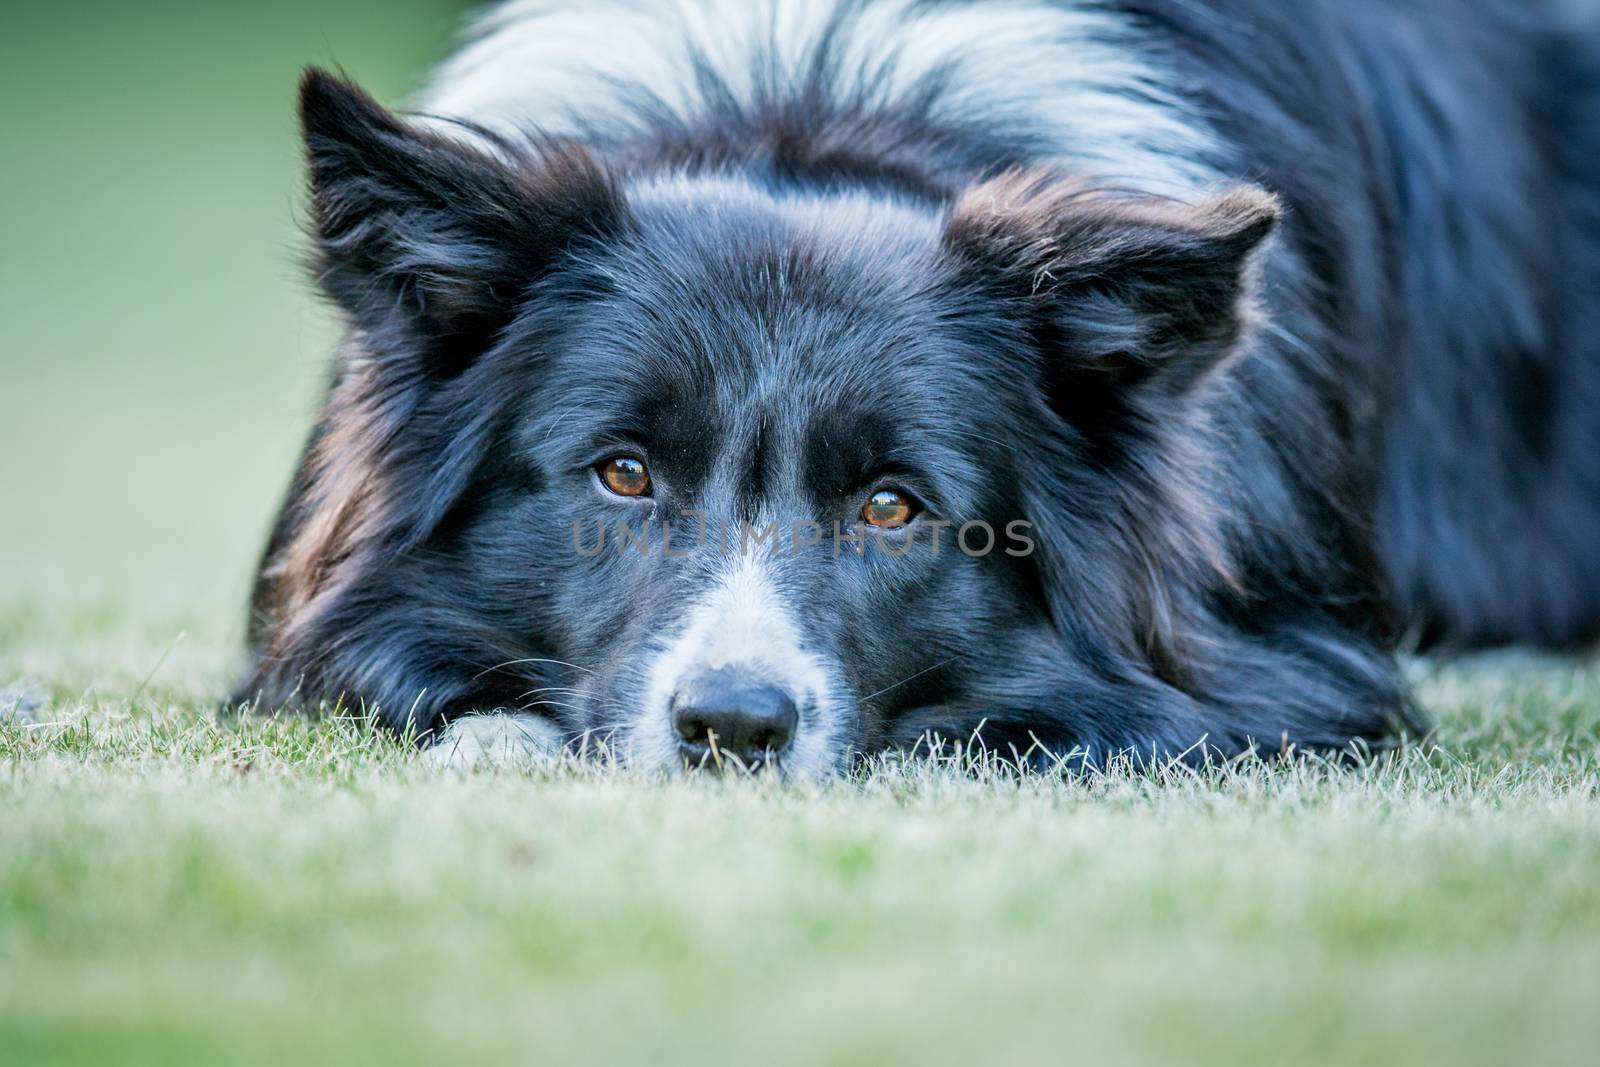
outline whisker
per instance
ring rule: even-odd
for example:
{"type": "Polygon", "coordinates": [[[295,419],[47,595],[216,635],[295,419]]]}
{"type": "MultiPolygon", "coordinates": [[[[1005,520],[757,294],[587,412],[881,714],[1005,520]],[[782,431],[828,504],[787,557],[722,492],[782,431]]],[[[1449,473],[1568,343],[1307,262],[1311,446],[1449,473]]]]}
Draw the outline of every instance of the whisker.
{"type": "Polygon", "coordinates": [[[568,687],[541,687],[529,690],[517,696],[516,700],[521,700],[534,695],[546,693],[562,693],[579,694],[583,692],[582,688],[568,687]]]}
{"type": "Polygon", "coordinates": [[[956,661],[961,656],[957,655],[930,666],[860,699],[864,703],[932,671],[936,670],[956,661]]]}
{"type": "Polygon", "coordinates": [[[555,659],[528,657],[530,658],[514,659],[482,669],[472,680],[476,681],[486,675],[510,667],[524,664],[539,663],[559,665],[592,674],[596,672],[579,665],[555,659]]]}
{"type": "Polygon", "coordinates": [[[566,708],[570,710],[581,710],[581,705],[566,703],[558,701],[546,700],[540,700],[517,706],[517,712],[524,712],[534,708],[543,707],[557,707],[566,708]]]}

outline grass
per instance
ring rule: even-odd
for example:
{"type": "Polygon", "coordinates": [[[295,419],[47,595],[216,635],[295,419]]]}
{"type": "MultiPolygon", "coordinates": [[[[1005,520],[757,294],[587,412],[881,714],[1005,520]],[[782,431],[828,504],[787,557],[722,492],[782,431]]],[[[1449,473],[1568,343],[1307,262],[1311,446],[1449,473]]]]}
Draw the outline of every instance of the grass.
{"type": "Polygon", "coordinates": [[[810,788],[757,781],[648,781],[577,765],[531,773],[438,774],[358,721],[216,723],[204,702],[212,680],[147,685],[143,696],[57,696],[34,726],[0,725],[0,1062],[432,1062],[442,1060],[1035,1063],[1045,1049],[1120,1063],[1272,1061],[1488,1064],[1592,1062],[1600,1025],[1600,669],[1546,664],[1489,664],[1428,673],[1419,682],[1441,721],[1440,745],[1345,771],[1306,762],[1151,775],[1122,771],[1072,784],[927,763],[883,762],[854,779],[810,788]]]}
{"type": "Polygon", "coordinates": [[[1202,775],[1119,773],[1071,784],[925,764],[881,764],[859,778],[811,788],[746,781],[651,782],[574,766],[538,774],[437,775],[357,721],[216,723],[209,710],[233,672],[250,566],[310,415],[331,330],[294,270],[297,170],[290,97],[300,63],[338,63],[394,101],[445,46],[458,13],[448,3],[406,0],[223,6],[86,2],[9,13],[0,40],[0,87],[13,102],[0,169],[0,689],[21,679],[44,695],[36,724],[0,721],[0,1064],[524,1061],[1026,1063],[1084,1057],[1114,1063],[1593,1063],[1600,1029],[1600,664],[1505,660],[1417,670],[1420,690],[1440,725],[1435,745],[1356,770],[1265,763],[1202,775]]]}

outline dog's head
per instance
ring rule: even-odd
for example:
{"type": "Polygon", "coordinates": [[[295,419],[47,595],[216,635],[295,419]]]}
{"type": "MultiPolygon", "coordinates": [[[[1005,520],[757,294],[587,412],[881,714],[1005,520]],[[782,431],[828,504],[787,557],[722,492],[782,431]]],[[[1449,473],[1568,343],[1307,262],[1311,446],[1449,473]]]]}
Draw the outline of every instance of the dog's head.
{"type": "Polygon", "coordinates": [[[263,575],[258,602],[259,688],[308,686],[376,699],[395,722],[499,707],[531,709],[647,768],[735,760],[812,773],[836,767],[852,751],[911,742],[930,729],[961,737],[987,721],[1001,743],[1092,744],[1097,726],[1070,707],[1128,662],[1152,678],[1181,673],[1174,569],[1220,566],[1184,453],[1166,434],[1197,384],[1236,346],[1253,250],[1274,224],[1274,202],[1246,191],[1191,206],[1103,193],[1043,172],[1006,172],[943,201],[877,185],[843,192],[780,170],[628,168],[569,145],[429,132],[395,118],[348,84],[312,73],[303,92],[320,284],[349,318],[352,337],[263,575]]]}

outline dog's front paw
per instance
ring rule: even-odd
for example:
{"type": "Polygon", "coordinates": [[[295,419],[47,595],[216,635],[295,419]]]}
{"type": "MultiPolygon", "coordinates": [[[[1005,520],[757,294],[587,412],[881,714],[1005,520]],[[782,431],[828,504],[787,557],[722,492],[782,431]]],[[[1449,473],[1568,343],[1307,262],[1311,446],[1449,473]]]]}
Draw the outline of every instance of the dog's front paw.
{"type": "Polygon", "coordinates": [[[535,716],[486,713],[466,716],[450,721],[436,742],[424,751],[424,761],[431,767],[464,769],[486,767],[523,768],[548,764],[559,758],[563,745],[561,732],[547,720],[535,716]]]}

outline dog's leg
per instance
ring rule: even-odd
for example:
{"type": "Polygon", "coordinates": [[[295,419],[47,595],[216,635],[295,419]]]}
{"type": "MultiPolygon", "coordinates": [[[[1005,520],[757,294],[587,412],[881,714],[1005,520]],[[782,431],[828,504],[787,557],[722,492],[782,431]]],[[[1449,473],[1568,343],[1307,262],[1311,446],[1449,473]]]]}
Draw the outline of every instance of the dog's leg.
{"type": "Polygon", "coordinates": [[[560,731],[547,720],[536,716],[495,712],[470,715],[452,720],[424,754],[425,762],[436,768],[526,767],[551,763],[559,757],[563,746],[560,731]]]}

